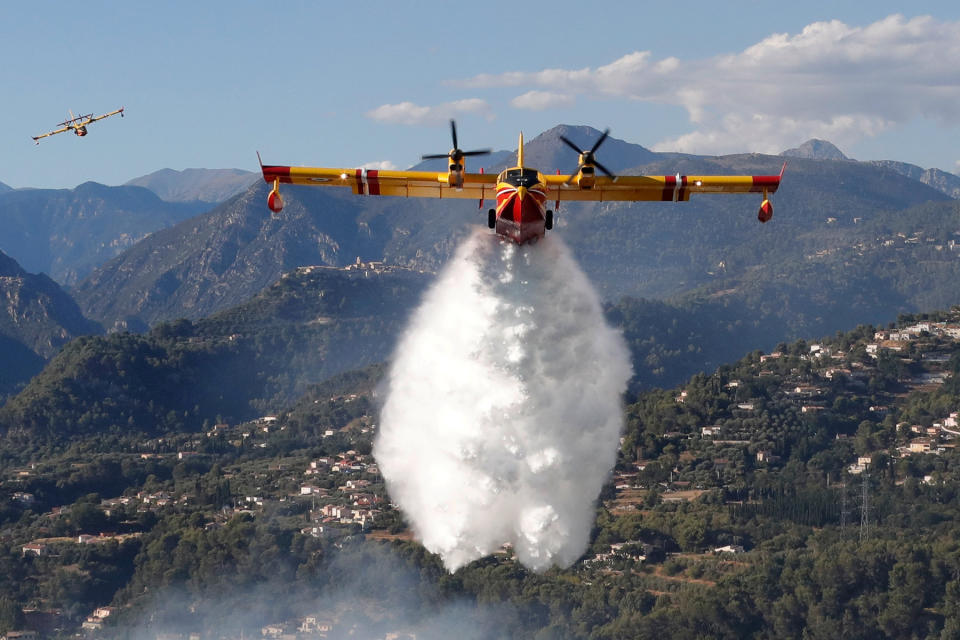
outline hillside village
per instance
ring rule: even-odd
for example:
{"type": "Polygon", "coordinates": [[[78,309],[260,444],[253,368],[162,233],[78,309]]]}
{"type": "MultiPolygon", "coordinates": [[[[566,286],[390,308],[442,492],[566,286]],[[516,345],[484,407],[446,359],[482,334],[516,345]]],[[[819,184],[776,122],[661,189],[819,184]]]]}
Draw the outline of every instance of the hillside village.
{"type": "MultiPolygon", "coordinates": [[[[660,413],[661,425],[682,424],[681,428],[662,427],[662,432],[631,451],[629,436],[621,439],[625,446],[613,480],[616,494],[605,503],[612,514],[625,514],[662,502],[688,502],[717,491],[731,503],[740,503],[743,473],[782,471],[789,459],[782,439],[765,437],[761,427],[773,419],[794,429],[799,425],[842,427],[831,435],[846,457],[825,475],[826,485],[845,493],[858,476],[895,471],[897,485],[911,479],[932,487],[949,481],[942,456],[949,454],[952,461],[959,432],[960,397],[939,414],[917,417],[906,411],[908,400],[934,392],[949,379],[960,356],[960,314],[956,310],[940,321],[911,321],[896,329],[869,329],[854,342],[845,337],[811,343],[802,342],[765,354],[757,352],[734,367],[725,367],[708,377],[698,376],[696,386],[688,385],[669,397],[676,408],[660,413]],[[704,389],[714,390],[724,401],[704,411],[704,389]],[[852,412],[856,420],[834,420],[852,412]]],[[[637,549],[647,546],[641,539],[614,544],[594,556],[592,562],[626,557],[622,547],[637,549]]],[[[739,553],[745,550],[741,544],[726,544],[704,549],[708,553],[739,553]]],[[[635,552],[631,557],[642,562],[643,554],[635,552]]]]}
{"type": "MultiPolygon", "coordinates": [[[[861,341],[844,349],[832,342],[808,344],[806,352],[792,354],[779,351],[759,356],[755,377],[775,379],[774,387],[768,391],[766,400],[784,400],[803,416],[831,410],[840,394],[849,399],[869,395],[878,402],[867,406],[867,417],[881,423],[888,415],[896,415],[898,402],[914,391],[929,391],[944,383],[951,374],[949,366],[952,354],[960,342],[960,322],[914,322],[897,330],[876,330],[871,341],[861,341]],[[870,387],[870,382],[889,373],[892,368],[896,371],[894,388],[878,392],[870,387]]],[[[958,411],[953,411],[925,425],[897,422],[896,456],[905,456],[915,453],[941,454],[956,447],[953,441],[960,433],[956,430],[958,411]]],[[[699,434],[666,433],[665,438],[699,438],[720,446],[736,444],[748,446],[754,442],[744,438],[747,434],[732,432],[725,424],[702,425],[699,434]]],[[[744,399],[728,407],[733,415],[748,415],[764,409],[748,394],[740,391],[749,385],[742,379],[724,381],[723,386],[731,395],[744,399]]],[[[852,474],[860,474],[870,463],[871,455],[880,451],[865,451],[847,470],[852,474]]],[[[780,460],[776,454],[764,449],[753,451],[758,464],[775,464],[780,460]]],[[[688,392],[682,389],[675,399],[681,405],[687,401],[688,392]]],[[[637,461],[638,470],[643,471],[644,461],[637,461]]],[[[838,433],[837,438],[848,437],[838,433]]]]}

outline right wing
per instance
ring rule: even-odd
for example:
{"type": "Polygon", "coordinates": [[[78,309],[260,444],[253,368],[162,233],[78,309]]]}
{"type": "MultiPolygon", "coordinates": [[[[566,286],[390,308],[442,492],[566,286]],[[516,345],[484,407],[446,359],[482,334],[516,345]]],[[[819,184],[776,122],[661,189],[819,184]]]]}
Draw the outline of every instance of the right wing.
{"type": "Polygon", "coordinates": [[[114,111],[95,117],[91,116],[87,116],[88,120],[83,124],[91,123],[119,113],[123,117],[124,108],[122,107],[114,111]]]}
{"type": "Polygon", "coordinates": [[[461,189],[449,184],[449,174],[445,172],[410,171],[282,166],[278,165],[261,165],[264,180],[268,183],[277,183],[320,186],[349,187],[354,194],[361,195],[438,198],[495,198],[497,174],[483,174],[465,173],[461,189]]]}

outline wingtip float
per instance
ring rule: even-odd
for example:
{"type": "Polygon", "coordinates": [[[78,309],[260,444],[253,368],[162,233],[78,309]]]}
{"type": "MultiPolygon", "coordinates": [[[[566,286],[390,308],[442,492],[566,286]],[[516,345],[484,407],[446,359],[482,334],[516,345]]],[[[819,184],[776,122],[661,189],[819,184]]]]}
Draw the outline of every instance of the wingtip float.
{"type": "Polygon", "coordinates": [[[520,244],[539,241],[553,226],[555,210],[559,210],[561,201],[687,201],[693,193],[762,193],[762,199],[757,219],[763,224],[773,217],[773,206],[769,198],[779,187],[786,164],[778,175],[740,176],[721,175],[715,176],[616,176],[596,160],[596,152],[609,135],[608,128],[589,149],[582,149],[561,135],[561,140],[579,154],[577,171],[570,175],[545,175],[537,169],[524,166],[522,133],[519,142],[516,166],[505,169],[498,175],[466,172],[465,157],[490,153],[490,149],[463,152],[458,146],[455,122],[451,121],[452,148],[449,153],[424,155],[423,159],[448,158],[447,172],[301,167],[260,164],[263,179],[274,186],[268,196],[268,207],[275,213],[282,211],[284,203],[280,193],[280,184],[292,184],[349,187],[355,195],[367,195],[438,198],[478,198],[481,209],[485,198],[495,197],[496,207],[488,210],[488,226],[501,236],[520,244]],[[546,208],[550,201],[554,202],[553,210],[546,208]],[[605,176],[596,176],[598,168],[605,176]]]}
{"type": "Polygon", "coordinates": [[[87,126],[92,123],[117,114],[124,118],[124,106],[111,112],[96,117],[92,113],[78,116],[74,116],[71,110],[69,112],[70,118],[58,124],[58,129],[36,136],[32,136],[32,139],[37,145],[41,139],[61,133],[72,130],[75,135],[82,138],[88,134],[87,126]]]}
{"type": "Polygon", "coordinates": [[[769,184],[765,185],[763,180],[758,181],[762,189],[763,199],[758,212],[758,219],[761,223],[765,223],[773,218],[773,206],[769,199],[769,193],[775,192],[779,186],[788,163],[784,162],[782,166],[779,176],[759,176],[755,178],[769,178],[769,184]]]}

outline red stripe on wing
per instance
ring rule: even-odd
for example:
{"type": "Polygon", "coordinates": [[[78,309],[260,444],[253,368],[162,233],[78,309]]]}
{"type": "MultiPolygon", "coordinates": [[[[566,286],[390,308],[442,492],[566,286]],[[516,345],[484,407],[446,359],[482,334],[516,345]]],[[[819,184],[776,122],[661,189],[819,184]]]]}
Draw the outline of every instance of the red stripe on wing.
{"type": "Polygon", "coordinates": [[[676,176],[664,176],[665,181],[661,197],[661,201],[673,201],[675,188],[677,183],[676,176]]]}
{"type": "Polygon", "coordinates": [[[290,166],[266,165],[262,167],[263,178],[265,182],[272,183],[275,179],[279,179],[281,183],[291,183],[290,172],[291,168],[290,166]]]}
{"type": "Polygon", "coordinates": [[[761,192],[766,191],[771,193],[776,191],[780,184],[781,176],[777,175],[771,176],[753,176],[753,185],[751,188],[751,192],[761,192]]]}

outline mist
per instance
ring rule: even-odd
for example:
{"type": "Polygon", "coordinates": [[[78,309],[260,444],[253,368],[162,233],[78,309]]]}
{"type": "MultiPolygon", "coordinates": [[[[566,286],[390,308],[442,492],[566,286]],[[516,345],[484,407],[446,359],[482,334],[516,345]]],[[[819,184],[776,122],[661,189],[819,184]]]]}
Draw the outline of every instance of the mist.
{"type": "Polygon", "coordinates": [[[622,395],[631,373],[630,357],[621,335],[606,324],[597,294],[561,240],[551,235],[532,245],[517,246],[477,228],[459,248],[415,312],[395,351],[385,388],[379,431],[373,450],[392,500],[398,504],[425,548],[440,555],[449,572],[510,544],[520,562],[533,571],[570,566],[587,547],[597,496],[614,463],[623,424],[622,395]]]}
{"type": "Polygon", "coordinates": [[[243,585],[225,575],[222,583],[193,583],[156,589],[144,594],[137,607],[125,608],[113,615],[125,618],[113,627],[115,637],[137,640],[156,640],[160,637],[187,639],[260,638],[268,625],[283,630],[284,636],[370,639],[395,637],[428,640],[456,637],[462,640],[488,640],[513,636],[522,618],[520,611],[510,603],[477,603],[469,597],[443,595],[434,580],[423,578],[434,573],[434,567],[422,566],[388,546],[359,540],[339,542],[337,550],[328,554],[321,569],[311,578],[286,582],[270,581],[243,585]],[[328,628],[321,636],[319,629],[310,630],[308,618],[328,628]]]}

